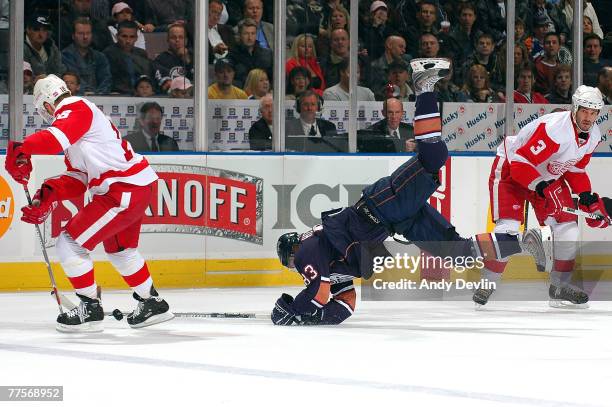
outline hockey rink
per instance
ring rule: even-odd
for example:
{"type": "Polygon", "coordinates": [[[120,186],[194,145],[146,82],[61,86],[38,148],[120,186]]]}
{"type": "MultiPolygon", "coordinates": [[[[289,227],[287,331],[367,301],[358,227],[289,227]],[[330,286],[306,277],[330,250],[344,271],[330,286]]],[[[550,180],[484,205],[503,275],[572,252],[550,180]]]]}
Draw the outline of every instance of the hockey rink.
{"type": "MultiPolygon", "coordinates": [[[[593,302],[589,310],[554,310],[544,301],[491,303],[485,310],[475,311],[472,302],[358,302],[355,315],[344,324],[333,327],[276,327],[267,316],[282,291],[295,295],[298,287],[268,288],[160,290],[175,312],[256,312],[257,319],[179,318],[164,324],[138,330],[130,329],[125,322],[106,317],[104,333],[67,335],[54,331],[57,307],[47,292],[0,293],[0,385],[63,385],[65,406],[147,405],[166,406],[260,406],[364,405],[381,406],[406,405],[434,406],[610,406],[612,375],[612,302],[593,302]]],[[[131,309],[134,303],[127,290],[103,293],[104,310],[131,309]]],[[[0,405],[36,405],[41,403],[0,403],[0,405]]]]}

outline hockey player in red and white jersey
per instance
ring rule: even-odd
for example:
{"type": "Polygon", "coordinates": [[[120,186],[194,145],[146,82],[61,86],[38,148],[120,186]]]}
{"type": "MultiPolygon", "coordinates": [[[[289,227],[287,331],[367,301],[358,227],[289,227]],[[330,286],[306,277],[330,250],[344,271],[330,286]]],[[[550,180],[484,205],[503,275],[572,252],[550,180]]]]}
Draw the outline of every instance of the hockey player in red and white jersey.
{"type": "MultiPolygon", "coordinates": [[[[579,232],[576,216],[562,211],[563,207],[574,207],[572,193],[579,196],[578,207],[587,212],[602,215],[602,220],[585,219],[588,225],[597,228],[604,228],[610,226],[610,217],[601,198],[593,192],[586,168],[593,153],[601,140],[601,133],[595,122],[600,111],[604,106],[601,93],[597,88],[581,86],[573,94],[571,111],[558,112],[545,115],[523,127],[517,135],[506,137],[504,143],[499,146],[489,179],[490,197],[492,217],[496,225],[493,233],[477,236],[478,247],[484,252],[497,252],[495,256],[486,257],[484,276],[490,280],[499,281],[508,261],[507,256],[519,252],[519,228],[524,219],[524,203],[528,200],[532,205],[539,223],[550,227],[554,241],[551,252],[550,283],[549,294],[551,307],[587,308],[588,295],[570,283],[576,255],[579,232]]],[[[494,290],[479,289],[475,293],[473,299],[477,304],[484,305],[494,290]]],[[[523,237],[523,245],[542,238],[528,232],[523,237]]]]}
{"type": "Polygon", "coordinates": [[[45,180],[29,205],[22,208],[22,221],[39,225],[48,217],[59,201],[80,196],[88,189],[93,199],[68,222],[56,241],[56,253],[67,276],[81,301],[78,307],[57,317],[57,330],[64,332],[102,332],[103,311],[97,292],[93,264],[89,252],[102,243],[110,261],[134,292],[133,296],[138,301],[136,309],[126,317],[130,327],[137,328],[163,322],[173,318],[168,305],[157,293],[145,261],[137,250],[141,226],[145,211],[151,199],[153,184],[158,178],[144,157],[135,153],[113,124],[95,104],[83,98],[72,96],[64,81],[52,74],[37,81],[34,90],[34,103],[38,112],[51,126],[25,138],[23,142],[10,142],[7,149],[5,168],[17,182],[27,185],[32,168],[31,156],[37,154],[57,154],[64,151],[67,170],[61,175],[45,180]]]}

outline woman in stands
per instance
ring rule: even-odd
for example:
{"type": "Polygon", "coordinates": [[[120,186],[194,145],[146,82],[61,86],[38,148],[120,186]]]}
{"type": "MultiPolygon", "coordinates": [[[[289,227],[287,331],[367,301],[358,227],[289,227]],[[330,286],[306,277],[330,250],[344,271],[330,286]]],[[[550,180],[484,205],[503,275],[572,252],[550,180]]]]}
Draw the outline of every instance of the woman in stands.
{"type": "Polygon", "coordinates": [[[307,69],[310,83],[313,89],[317,90],[320,95],[321,95],[326,86],[323,72],[317,58],[313,36],[309,34],[301,34],[296,37],[293,42],[289,54],[289,58],[286,63],[286,75],[289,75],[292,70],[296,67],[303,67],[307,69]]]}
{"type": "Polygon", "coordinates": [[[259,99],[265,95],[270,92],[270,82],[267,73],[261,69],[256,68],[249,71],[249,72],[245,80],[245,85],[244,90],[247,94],[249,99],[259,99]]]}
{"type": "Polygon", "coordinates": [[[484,103],[503,102],[499,95],[490,87],[489,80],[489,75],[485,67],[481,65],[473,65],[469,70],[466,79],[466,81],[462,89],[462,101],[480,103],[484,103]]]}
{"type": "Polygon", "coordinates": [[[293,100],[299,95],[310,88],[322,97],[322,92],[317,89],[312,89],[310,82],[310,78],[309,71],[305,67],[297,66],[289,73],[288,81],[286,91],[286,99],[293,100]]]}

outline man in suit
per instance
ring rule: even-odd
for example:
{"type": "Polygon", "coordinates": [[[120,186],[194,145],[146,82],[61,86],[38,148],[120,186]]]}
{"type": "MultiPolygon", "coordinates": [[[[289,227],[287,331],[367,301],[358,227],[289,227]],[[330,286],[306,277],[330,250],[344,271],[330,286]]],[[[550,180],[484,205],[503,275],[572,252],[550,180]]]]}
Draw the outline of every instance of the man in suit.
{"type": "MultiPolygon", "coordinates": [[[[264,9],[264,4],[262,0],[245,0],[243,17],[253,19],[257,24],[257,29],[256,33],[258,42],[260,47],[270,49],[274,49],[274,26],[270,23],[262,20],[264,9]]],[[[237,27],[234,30],[237,37],[238,34],[237,27]]]]}
{"type": "Polygon", "coordinates": [[[260,108],[261,118],[252,124],[251,128],[249,130],[249,141],[251,150],[266,151],[272,150],[272,136],[273,114],[273,101],[272,94],[268,93],[260,99],[260,108]]]}
{"type": "Polygon", "coordinates": [[[300,116],[300,119],[292,118],[287,119],[285,126],[285,133],[289,136],[296,136],[323,137],[336,136],[336,126],[331,122],[321,118],[316,118],[317,113],[322,109],[322,98],[310,88],[297,97],[295,107],[300,116]]]}
{"type": "Polygon", "coordinates": [[[208,22],[209,30],[209,34],[208,38],[209,42],[209,64],[213,64],[216,59],[226,57],[229,51],[235,43],[234,38],[234,32],[232,27],[228,25],[219,23],[224,6],[222,0],[209,0],[209,18],[208,22]]]}
{"type": "Polygon", "coordinates": [[[138,152],[175,151],[179,150],[177,142],[172,138],[161,133],[160,130],[162,119],[162,108],[157,102],[148,102],[143,104],[140,110],[139,124],[141,128],[136,132],[130,134],[123,138],[131,144],[134,151],[138,152]]]}
{"type": "Polygon", "coordinates": [[[382,112],[384,119],[377,122],[372,125],[367,129],[385,136],[396,138],[406,141],[402,145],[406,148],[400,152],[412,152],[416,151],[416,144],[414,140],[414,135],[413,126],[401,121],[404,113],[402,102],[395,98],[389,98],[383,102],[383,107],[382,112]]]}

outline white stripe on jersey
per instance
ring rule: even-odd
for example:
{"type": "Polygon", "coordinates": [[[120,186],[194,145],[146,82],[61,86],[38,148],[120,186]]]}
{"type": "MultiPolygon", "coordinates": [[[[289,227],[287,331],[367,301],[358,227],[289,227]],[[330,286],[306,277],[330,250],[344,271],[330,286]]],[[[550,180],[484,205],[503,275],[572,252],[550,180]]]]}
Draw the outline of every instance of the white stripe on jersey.
{"type": "Polygon", "coordinates": [[[129,205],[131,197],[131,192],[123,192],[122,195],[120,205],[119,207],[114,207],[110,209],[95,222],[91,226],[78,236],[74,237],[75,241],[82,246],[92,237],[115,218],[119,213],[126,209],[129,205]]]}
{"type": "Polygon", "coordinates": [[[338,299],[334,300],[343,306],[352,314],[353,314],[353,311],[349,305],[344,302],[340,300],[336,300],[338,299]]]}
{"type": "Polygon", "coordinates": [[[336,292],[332,295],[336,296],[344,292],[349,291],[354,289],[354,286],[352,285],[350,285],[341,289],[337,292],[336,292]]]}
{"type": "Polygon", "coordinates": [[[323,305],[319,304],[318,302],[313,299],[311,301],[312,305],[313,304],[318,308],[323,308],[323,305]]]}
{"type": "Polygon", "coordinates": [[[70,147],[71,144],[68,138],[64,132],[59,129],[55,127],[52,126],[45,129],[52,133],[53,135],[61,146],[63,150],[65,150],[70,147]]]}
{"type": "Polygon", "coordinates": [[[499,183],[501,179],[501,174],[503,165],[506,160],[506,157],[499,156],[498,164],[495,169],[495,176],[493,184],[492,192],[493,196],[493,219],[494,221],[499,219],[499,183]]]}
{"type": "Polygon", "coordinates": [[[435,113],[425,114],[413,117],[415,121],[418,120],[430,118],[436,117],[440,117],[440,113],[438,112],[435,113]]]}

